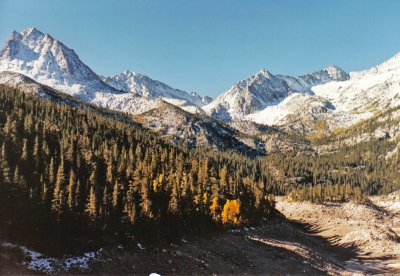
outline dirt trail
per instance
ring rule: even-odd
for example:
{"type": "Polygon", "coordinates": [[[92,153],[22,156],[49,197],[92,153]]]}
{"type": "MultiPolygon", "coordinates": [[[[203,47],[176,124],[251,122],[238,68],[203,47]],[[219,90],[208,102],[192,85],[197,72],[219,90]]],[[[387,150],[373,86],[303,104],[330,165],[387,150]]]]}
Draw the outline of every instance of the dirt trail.
{"type": "Polygon", "coordinates": [[[343,266],[346,272],[358,274],[373,273],[385,273],[400,274],[400,193],[394,193],[389,196],[383,197],[371,197],[368,204],[357,205],[352,203],[313,204],[308,202],[290,203],[281,198],[277,199],[277,209],[290,220],[309,225],[313,235],[329,240],[331,244],[343,247],[353,247],[356,251],[356,257],[343,261],[343,266]]]}

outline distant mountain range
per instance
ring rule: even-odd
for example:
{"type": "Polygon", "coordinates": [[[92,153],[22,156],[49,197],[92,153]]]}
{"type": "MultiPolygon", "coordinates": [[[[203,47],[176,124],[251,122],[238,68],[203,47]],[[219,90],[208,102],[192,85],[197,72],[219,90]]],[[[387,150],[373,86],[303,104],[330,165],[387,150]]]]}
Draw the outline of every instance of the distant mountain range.
{"type": "MultiPolygon", "coordinates": [[[[163,112],[149,113],[153,109],[167,108],[169,113],[173,110],[167,105],[160,105],[160,100],[176,106],[188,112],[186,116],[209,116],[208,122],[213,118],[217,121],[237,123],[232,125],[246,125],[248,121],[263,125],[271,126],[277,129],[303,134],[311,133],[316,131],[329,132],[338,128],[348,127],[390,108],[400,105],[400,53],[380,65],[364,71],[348,73],[336,66],[331,66],[313,73],[295,77],[283,75],[275,75],[264,69],[252,76],[235,84],[215,99],[200,96],[195,92],[190,93],[177,89],[138,73],[128,71],[112,76],[99,76],[83,63],[75,52],[53,37],[34,28],[29,28],[19,32],[13,31],[0,52],[0,83],[5,83],[39,92],[41,84],[99,106],[138,115],[148,116],[149,114],[163,116],[163,112]]],[[[176,125],[172,122],[168,126],[176,129],[176,125]]],[[[165,132],[166,123],[164,119],[163,127],[165,132]]],[[[247,131],[241,127],[241,131],[247,131]]]]}
{"type": "Polygon", "coordinates": [[[81,61],[75,52],[53,37],[34,28],[29,28],[18,33],[13,31],[0,52],[0,71],[9,71],[23,74],[36,81],[63,92],[101,106],[131,113],[138,114],[149,110],[156,104],[155,100],[161,98],[191,112],[201,112],[200,107],[212,100],[208,97],[201,97],[195,93],[188,93],[184,91],[172,88],[167,85],[140,74],[129,72],[122,73],[113,77],[100,77],[81,61]]]}

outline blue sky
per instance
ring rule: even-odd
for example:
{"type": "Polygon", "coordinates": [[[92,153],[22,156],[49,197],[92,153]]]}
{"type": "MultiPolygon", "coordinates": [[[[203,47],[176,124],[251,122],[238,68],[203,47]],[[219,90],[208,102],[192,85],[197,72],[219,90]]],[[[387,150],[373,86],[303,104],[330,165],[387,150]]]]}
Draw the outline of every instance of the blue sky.
{"type": "Polygon", "coordinates": [[[216,96],[234,83],[265,68],[274,73],[298,75],[314,71],[334,63],[347,71],[367,68],[388,59],[400,50],[400,1],[390,0],[342,0],[332,1],[310,0],[248,1],[208,0],[195,1],[181,0],[127,0],[111,1],[71,0],[67,1],[55,0],[28,1],[16,0],[0,0],[0,42],[4,42],[12,30],[18,31],[30,26],[36,26],[39,30],[49,33],[75,50],[83,61],[99,74],[112,75],[127,69],[142,73],[180,89],[216,96]]]}

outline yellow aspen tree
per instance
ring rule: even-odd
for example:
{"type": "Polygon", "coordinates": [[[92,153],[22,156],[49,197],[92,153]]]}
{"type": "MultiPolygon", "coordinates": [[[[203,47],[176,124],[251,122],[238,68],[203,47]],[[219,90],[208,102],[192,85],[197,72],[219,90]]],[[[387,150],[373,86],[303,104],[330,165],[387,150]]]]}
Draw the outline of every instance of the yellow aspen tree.
{"type": "Polygon", "coordinates": [[[221,214],[223,224],[230,224],[228,223],[238,224],[239,220],[240,208],[240,204],[238,200],[236,199],[234,200],[227,200],[224,206],[223,210],[221,214]]]}
{"type": "Polygon", "coordinates": [[[225,224],[229,222],[229,212],[230,204],[230,200],[228,199],[225,204],[223,208],[223,210],[221,214],[222,223],[225,224]]]}
{"type": "Polygon", "coordinates": [[[230,212],[230,216],[231,222],[232,220],[234,224],[238,224],[238,220],[240,212],[240,204],[238,200],[236,198],[235,200],[231,200],[230,212]]]}
{"type": "Polygon", "coordinates": [[[210,207],[210,210],[214,220],[216,220],[216,215],[218,207],[219,207],[218,202],[218,198],[216,197],[214,197],[212,201],[212,203],[210,207]]]}
{"type": "Polygon", "coordinates": [[[206,205],[207,205],[208,201],[208,196],[207,192],[204,192],[203,197],[203,204],[206,205]]]}
{"type": "Polygon", "coordinates": [[[157,190],[158,186],[158,180],[156,179],[153,180],[153,185],[152,185],[153,187],[153,191],[156,192],[157,192],[158,188],[157,190]]]}

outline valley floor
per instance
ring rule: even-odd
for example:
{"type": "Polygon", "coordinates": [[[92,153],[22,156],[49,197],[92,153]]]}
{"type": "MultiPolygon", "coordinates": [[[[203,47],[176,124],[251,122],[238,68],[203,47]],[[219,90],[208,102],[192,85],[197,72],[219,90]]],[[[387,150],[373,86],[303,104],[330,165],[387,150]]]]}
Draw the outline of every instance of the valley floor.
{"type": "Polygon", "coordinates": [[[370,202],[360,205],[350,203],[312,204],[308,202],[290,203],[281,198],[277,202],[277,209],[290,220],[308,225],[309,230],[313,235],[327,240],[332,244],[343,247],[353,247],[357,250],[355,256],[349,260],[343,262],[344,270],[350,273],[371,274],[400,274],[400,193],[394,193],[388,196],[379,196],[370,197],[370,202]]]}
{"type": "MultiPolygon", "coordinates": [[[[148,275],[153,272],[163,275],[170,274],[200,274],[207,275],[238,274],[243,275],[266,274],[313,274],[344,275],[377,273],[382,274],[400,274],[400,242],[398,237],[400,228],[400,202],[396,195],[384,198],[372,197],[371,203],[364,205],[356,205],[351,203],[335,204],[290,203],[281,198],[277,198],[277,208],[282,214],[268,222],[265,226],[236,229],[209,237],[186,237],[176,244],[167,244],[154,248],[145,248],[147,245],[139,244],[130,249],[119,246],[110,246],[84,256],[95,256],[87,259],[82,257],[46,260],[44,256],[38,261],[46,264],[45,268],[53,267],[53,272],[87,272],[93,274],[135,274],[148,275]]],[[[18,251],[18,247],[3,242],[0,247],[0,274],[24,274],[32,272],[25,267],[33,259],[23,256],[32,251],[25,249],[18,251]]]]}

